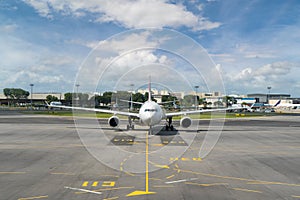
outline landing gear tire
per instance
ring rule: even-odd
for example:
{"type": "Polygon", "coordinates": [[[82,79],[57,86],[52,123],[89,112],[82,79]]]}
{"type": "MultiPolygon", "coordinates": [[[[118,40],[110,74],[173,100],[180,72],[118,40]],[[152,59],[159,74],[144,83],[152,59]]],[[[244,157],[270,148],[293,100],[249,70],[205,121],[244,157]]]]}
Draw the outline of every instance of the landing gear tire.
{"type": "Polygon", "coordinates": [[[134,130],[134,125],[127,125],[126,129],[128,130],[132,129],[130,130],[134,130]]]}
{"type": "Polygon", "coordinates": [[[152,126],[149,127],[148,135],[152,135],[153,134],[152,130],[152,126]]]}
{"type": "Polygon", "coordinates": [[[170,125],[170,130],[173,131],[174,131],[174,129],[173,125],[170,125]]]}
{"type": "Polygon", "coordinates": [[[132,119],[129,115],[128,119],[128,123],[129,123],[127,126],[127,130],[131,130],[129,129],[134,130],[134,125],[132,123],[132,119]]]}
{"type": "Polygon", "coordinates": [[[173,125],[172,124],[172,118],[171,117],[167,119],[166,130],[167,131],[173,131],[174,129],[173,125]]]}
{"type": "Polygon", "coordinates": [[[173,125],[168,126],[170,125],[166,125],[165,129],[167,130],[165,131],[174,131],[174,129],[173,125]]]}

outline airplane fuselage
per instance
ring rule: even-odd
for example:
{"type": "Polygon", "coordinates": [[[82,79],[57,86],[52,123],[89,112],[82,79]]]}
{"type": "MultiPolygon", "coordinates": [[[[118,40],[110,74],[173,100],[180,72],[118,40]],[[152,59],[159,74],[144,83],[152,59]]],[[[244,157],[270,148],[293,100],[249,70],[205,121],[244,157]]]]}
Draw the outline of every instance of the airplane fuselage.
{"type": "Polygon", "coordinates": [[[165,119],[165,114],[160,105],[153,101],[146,101],[141,107],[139,113],[140,122],[142,125],[151,126],[159,124],[164,117],[165,119]]]}

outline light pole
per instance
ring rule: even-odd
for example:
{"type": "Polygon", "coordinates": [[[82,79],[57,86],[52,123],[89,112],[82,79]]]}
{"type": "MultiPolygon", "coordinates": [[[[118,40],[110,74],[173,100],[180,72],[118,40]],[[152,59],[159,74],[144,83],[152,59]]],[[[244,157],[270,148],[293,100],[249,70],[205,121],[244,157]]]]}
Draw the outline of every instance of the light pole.
{"type": "Polygon", "coordinates": [[[194,86],[195,88],[195,109],[196,111],[198,107],[197,103],[198,105],[197,96],[197,89],[200,87],[198,86],[194,86]]]}
{"type": "Polygon", "coordinates": [[[135,84],[130,84],[131,88],[131,98],[130,107],[130,111],[134,110],[133,109],[133,91],[134,87],[133,89],[134,85],[135,84]]]}
{"type": "Polygon", "coordinates": [[[79,98],[78,89],[80,85],[81,84],[77,84],[75,85],[76,87],[76,104],[78,107],[79,103],[79,98]]]}
{"type": "Polygon", "coordinates": [[[267,89],[268,89],[267,102],[269,105],[270,92],[270,91],[272,87],[270,86],[268,86],[267,89]]]}
{"type": "Polygon", "coordinates": [[[33,106],[33,88],[34,84],[31,83],[29,86],[31,87],[31,111],[33,109],[32,104],[33,106]]]}

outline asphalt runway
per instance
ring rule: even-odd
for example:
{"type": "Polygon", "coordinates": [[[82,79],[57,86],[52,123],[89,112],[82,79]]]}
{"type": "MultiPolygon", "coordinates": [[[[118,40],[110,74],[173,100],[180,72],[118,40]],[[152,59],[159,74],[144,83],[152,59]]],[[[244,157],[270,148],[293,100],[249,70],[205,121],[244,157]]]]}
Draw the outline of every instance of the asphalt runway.
{"type": "Polygon", "coordinates": [[[208,120],[202,120],[196,130],[182,130],[178,126],[178,135],[171,134],[161,131],[159,135],[148,135],[145,127],[136,126],[136,130],[131,131],[121,130],[111,130],[106,124],[106,120],[98,120],[103,131],[97,126],[86,119],[75,126],[72,117],[52,117],[33,115],[12,114],[1,112],[0,119],[0,199],[16,199],[20,200],[39,199],[104,199],[108,200],[119,199],[239,199],[247,200],[260,199],[300,199],[300,116],[280,116],[253,118],[242,118],[226,120],[221,136],[210,154],[204,158],[199,157],[199,151],[202,143],[210,129],[208,120]]]}

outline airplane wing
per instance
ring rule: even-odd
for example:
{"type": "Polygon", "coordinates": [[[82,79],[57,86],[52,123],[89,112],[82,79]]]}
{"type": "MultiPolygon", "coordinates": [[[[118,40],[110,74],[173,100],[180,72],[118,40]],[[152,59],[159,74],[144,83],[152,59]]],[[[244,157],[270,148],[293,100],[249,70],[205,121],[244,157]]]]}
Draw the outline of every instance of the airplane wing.
{"type": "Polygon", "coordinates": [[[242,107],[236,107],[234,108],[215,109],[211,109],[199,110],[183,111],[170,113],[165,113],[166,118],[167,117],[170,117],[182,115],[192,114],[203,113],[212,112],[225,111],[232,110],[236,110],[245,109],[242,107]]]}
{"type": "Polygon", "coordinates": [[[60,108],[67,109],[80,110],[85,111],[98,112],[103,113],[107,113],[115,115],[121,115],[126,116],[135,117],[139,118],[139,114],[137,113],[128,112],[113,110],[100,109],[94,108],[75,107],[69,106],[50,105],[48,104],[49,107],[60,108]]]}

